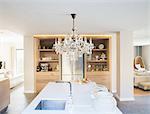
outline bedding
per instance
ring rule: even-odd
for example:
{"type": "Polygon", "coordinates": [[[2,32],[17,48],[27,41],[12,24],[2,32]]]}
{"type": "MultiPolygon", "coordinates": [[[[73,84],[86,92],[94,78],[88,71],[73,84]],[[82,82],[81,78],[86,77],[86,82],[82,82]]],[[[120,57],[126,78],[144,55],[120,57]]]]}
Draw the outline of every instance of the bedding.
{"type": "Polygon", "coordinates": [[[150,82],[140,82],[138,85],[138,87],[144,90],[150,90],[150,82]]]}
{"type": "Polygon", "coordinates": [[[135,70],[134,75],[139,76],[150,76],[150,71],[144,70],[146,71],[136,71],[135,70]]]}
{"type": "Polygon", "coordinates": [[[147,70],[143,71],[135,71],[134,74],[134,86],[137,87],[138,87],[140,82],[150,82],[150,71],[145,71],[147,70]]]}

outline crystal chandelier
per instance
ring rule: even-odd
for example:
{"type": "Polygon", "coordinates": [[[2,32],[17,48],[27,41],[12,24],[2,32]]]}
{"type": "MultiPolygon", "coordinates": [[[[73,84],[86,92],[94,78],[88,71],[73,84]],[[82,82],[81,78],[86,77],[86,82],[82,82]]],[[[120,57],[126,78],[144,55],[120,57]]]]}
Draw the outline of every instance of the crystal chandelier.
{"type": "Polygon", "coordinates": [[[78,58],[83,56],[83,54],[92,54],[92,50],[94,47],[94,46],[91,39],[90,40],[89,42],[88,42],[86,37],[81,37],[80,35],[76,34],[75,33],[75,27],[74,20],[76,16],[76,14],[71,14],[73,20],[73,24],[72,33],[71,35],[66,35],[64,40],[60,41],[59,40],[55,40],[54,48],[57,54],[65,54],[67,56],[72,60],[78,60],[78,58]]]}

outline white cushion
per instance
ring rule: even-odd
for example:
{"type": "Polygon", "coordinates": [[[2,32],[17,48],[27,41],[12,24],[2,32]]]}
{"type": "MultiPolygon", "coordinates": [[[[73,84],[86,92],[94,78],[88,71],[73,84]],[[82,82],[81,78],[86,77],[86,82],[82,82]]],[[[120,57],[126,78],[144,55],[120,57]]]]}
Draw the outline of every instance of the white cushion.
{"type": "Polygon", "coordinates": [[[135,66],[137,69],[137,71],[145,71],[145,68],[142,68],[140,64],[135,64],[135,66]]]}

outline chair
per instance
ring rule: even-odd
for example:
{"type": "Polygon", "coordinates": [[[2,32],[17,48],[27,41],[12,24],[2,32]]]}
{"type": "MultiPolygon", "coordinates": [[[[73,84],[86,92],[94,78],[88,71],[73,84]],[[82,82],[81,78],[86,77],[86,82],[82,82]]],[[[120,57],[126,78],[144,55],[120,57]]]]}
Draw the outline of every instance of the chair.
{"type": "Polygon", "coordinates": [[[144,71],[145,69],[145,65],[143,60],[141,56],[137,56],[136,58],[135,56],[134,63],[134,70],[140,71],[140,70],[144,71]]]}

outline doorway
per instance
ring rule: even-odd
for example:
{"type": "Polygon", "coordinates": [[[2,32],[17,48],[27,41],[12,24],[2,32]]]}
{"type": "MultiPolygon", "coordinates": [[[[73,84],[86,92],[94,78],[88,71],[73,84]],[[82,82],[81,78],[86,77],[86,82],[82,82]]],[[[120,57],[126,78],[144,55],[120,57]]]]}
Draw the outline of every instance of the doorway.
{"type": "Polygon", "coordinates": [[[150,48],[150,46],[134,46],[134,66],[133,64],[134,70],[134,95],[137,96],[145,96],[150,95],[150,75],[149,62],[148,60],[149,56],[148,52],[150,48]]]}
{"type": "Polygon", "coordinates": [[[24,77],[24,49],[23,36],[19,34],[14,33],[9,31],[3,31],[1,32],[0,33],[0,55],[1,69],[0,67],[1,74],[1,78],[4,77],[9,78],[10,82],[10,88],[12,88],[16,86],[21,83],[23,83],[24,77]]]}

